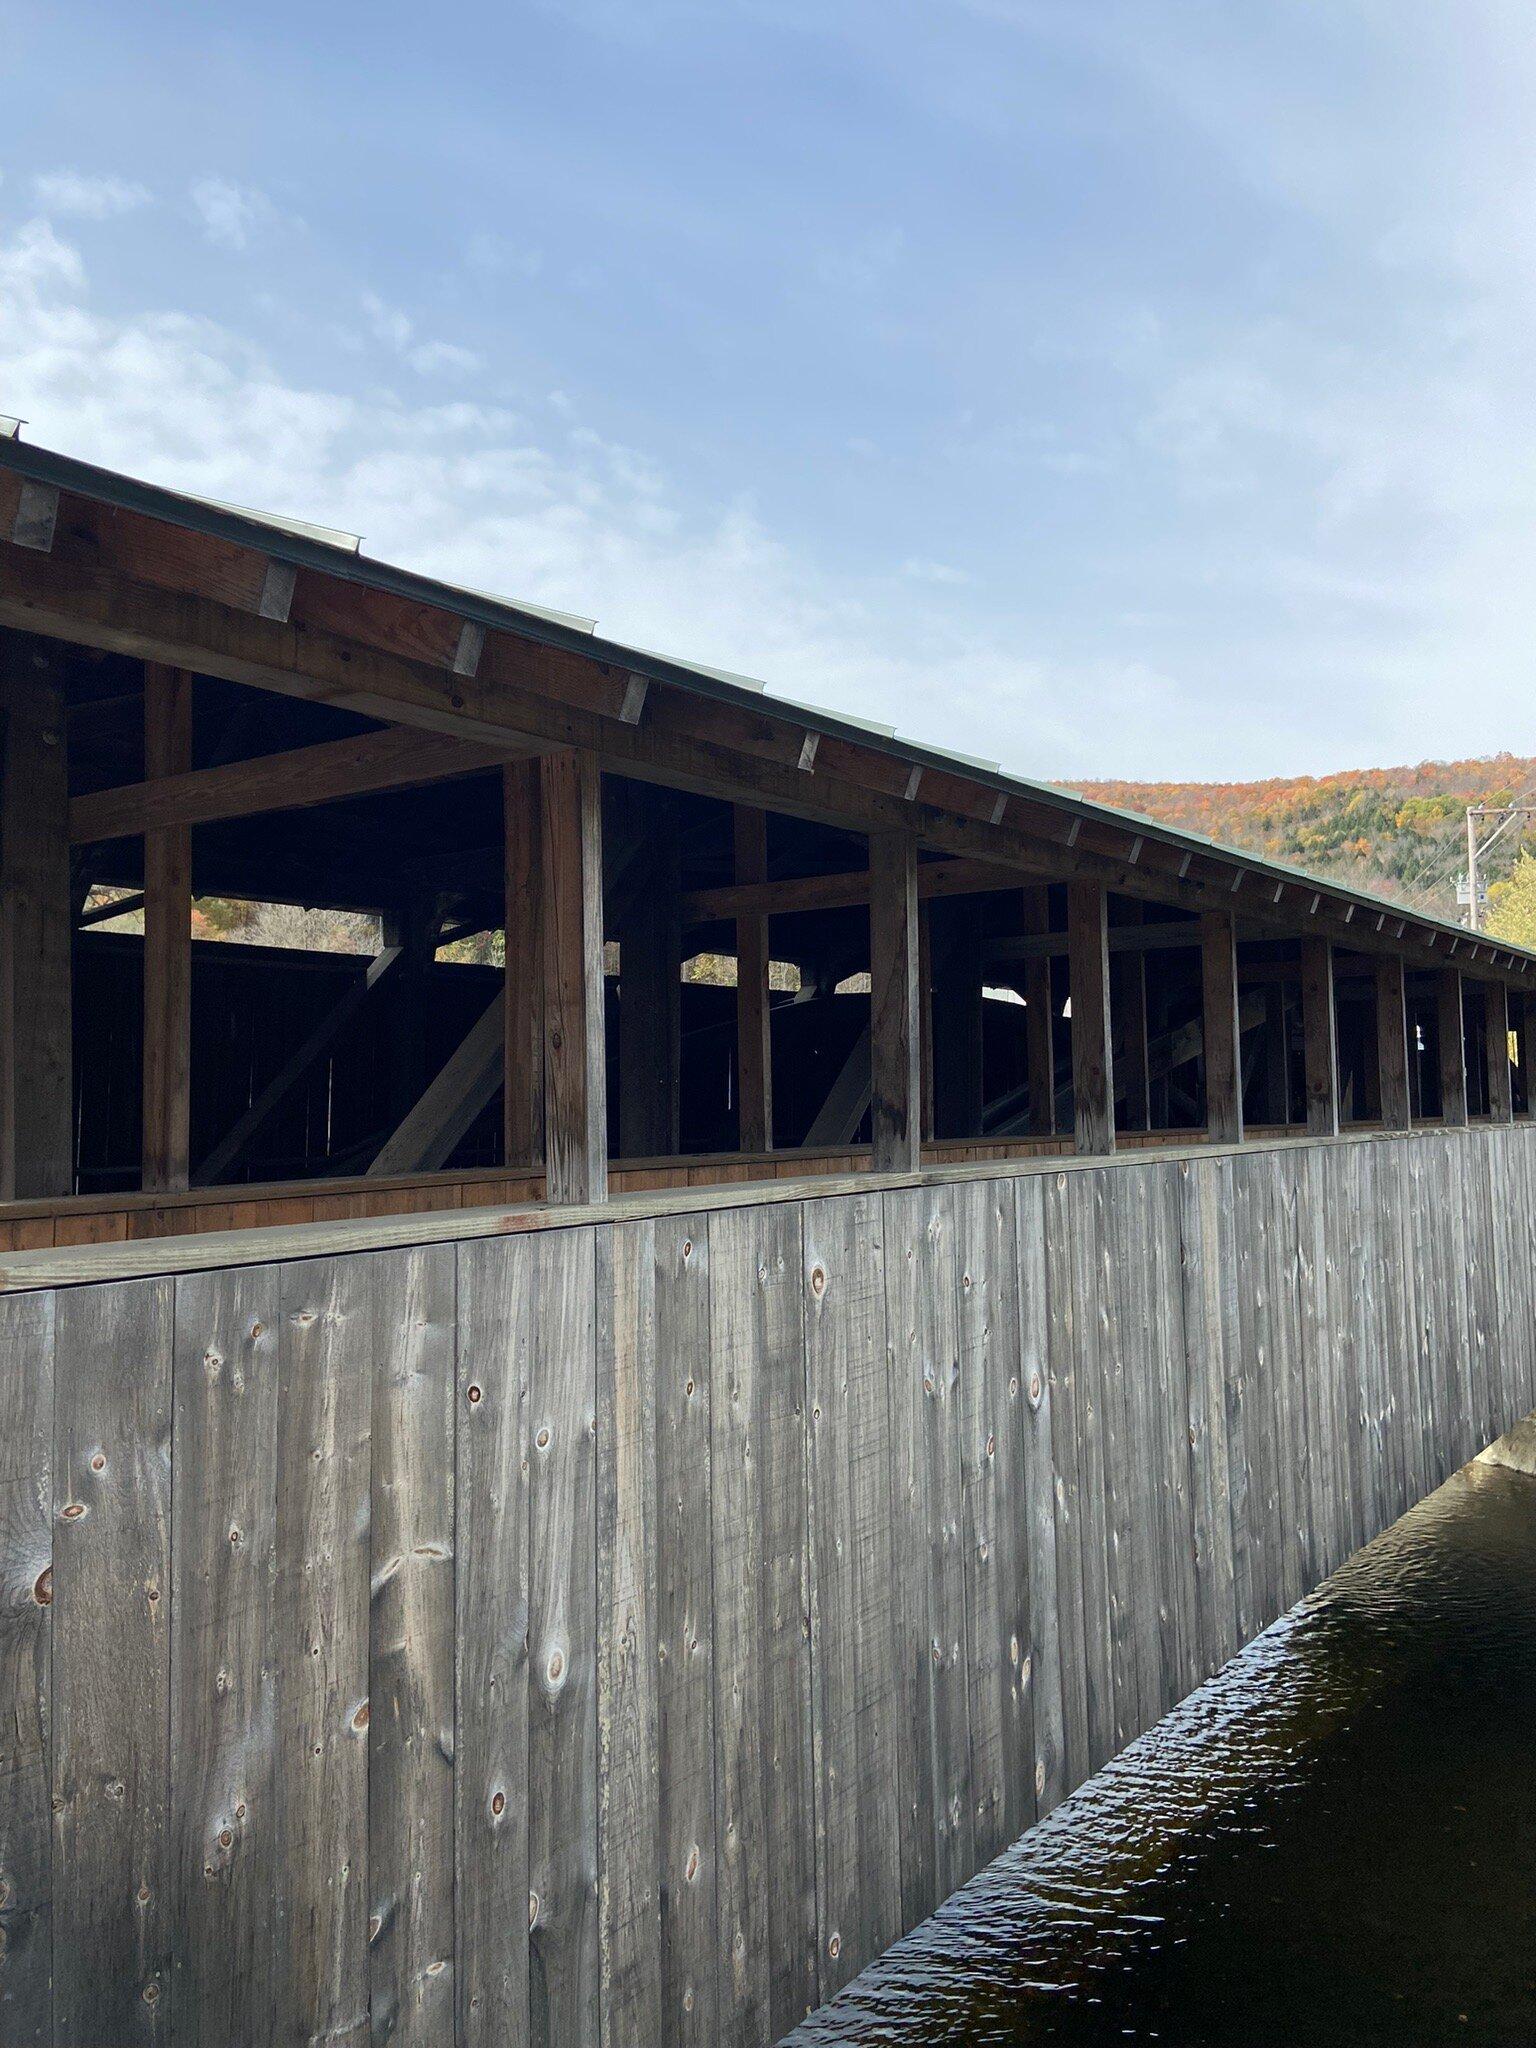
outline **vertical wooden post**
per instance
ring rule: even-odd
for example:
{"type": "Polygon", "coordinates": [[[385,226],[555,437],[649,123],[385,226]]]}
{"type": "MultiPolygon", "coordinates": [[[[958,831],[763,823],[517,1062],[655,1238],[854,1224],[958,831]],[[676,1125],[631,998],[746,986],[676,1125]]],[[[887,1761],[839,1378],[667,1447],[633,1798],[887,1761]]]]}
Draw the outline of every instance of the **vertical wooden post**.
{"type": "Polygon", "coordinates": [[[1485,1001],[1489,1115],[1492,1122],[1507,1123],[1512,1120],[1513,1108],[1511,1069],[1508,1040],[1509,1024],[1507,987],[1502,981],[1485,983],[1485,1001]]]}
{"type": "Polygon", "coordinates": [[[544,1161],[544,1083],[543,1079],[544,993],[541,929],[542,868],[539,766],[533,759],[508,763],[503,772],[505,871],[504,956],[504,1164],[540,1168],[544,1161]]]}
{"type": "Polygon", "coordinates": [[[1207,910],[1201,916],[1202,1011],[1207,1134],[1214,1141],[1239,1144],[1243,1136],[1243,1115],[1235,926],[1231,912],[1207,910]]]}
{"type": "Polygon", "coordinates": [[[1071,1032],[1076,1148],[1082,1154],[1110,1154],[1115,1148],[1113,1105],[1113,1065],[1109,991],[1107,894],[1101,884],[1075,880],[1067,885],[1071,1032]]]}
{"type": "MultiPolygon", "coordinates": [[[[773,1148],[773,1081],[769,977],[770,959],[770,925],[766,915],[739,916],[736,922],[737,988],[736,1000],[737,1038],[738,1145],[742,1152],[763,1153],[773,1148]]],[[[759,883],[767,881],[767,816],[762,810],[736,805],[733,816],[735,876],[738,883],[759,883]]]]}
{"type": "MultiPolygon", "coordinates": [[[[1027,1129],[1032,1136],[1049,1136],[1055,1133],[1054,1017],[1051,958],[1044,956],[1028,960],[1025,969],[1027,1076],[1029,1093],[1027,1129]]],[[[1027,934],[1043,936],[1049,932],[1049,901],[1046,886],[1034,885],[1021,890],[1024,909],[1024,928],[1027,934]]]]}
{"type": "Polygon", "coordinates": [[[1465,1029],[1461,975],[1455,968],[1447,967],[1439,971],[1436,984],[1438,1060],[1443,1121],[1449,1126],[1466,1126],[1468,1119],[1468,1095],[1465,1050],[1465,1029]]]}
{"type": "MultiPolygon", "coordinates": [[[[189,1177],[190,1101],[191,831],[185,826],[156,829],[145,833],[144,874],[142,1181],[146,1190],[185,1190],[189,1177]]],[[[145,667],[145,774],[151,780],[189,771],[192,764],[192,676],[186,671],[148,662],[145,667]]]]}
{"type": "Polygon", "coordinates": [[[877,1172],[912,1172],[920,1165],[921,1071],[916,843],[907,833],[874,833],[869,838],[872,1102],[872,1167],[877,1172]]]}
{"type": "Polygon", "coordinates": [[[1412,1127],[1408,1064],[1406,984],[1403,960],[1397,957],[1381,957],[1375,964],[1375,985],[1378,1090],[1382,1125],[1386,1130],[1405,1131],[1412,1127]]]}
{"type": "Polygon", "coordinates": [[[1111,956],[1112,1003],[1116,1021],[1116,1039],[1120,1049],[1115,1062],[1116,1084],[1123,1090],[1124,1110],[1122,1127],[1131,1131],[1146,1131],[1150,1126],[1150,1090],[1145,955],[1137,950],[1111,956]]]}
{"type": "Polygon", "coordinates": [[[618,1027],[619,1152],[625,1159],[676,1154],[680,1137],[680,990],[681,952],[680,857],[675,801],[668,790],[636,790],[637,799],[648,805],[645,881],[621,931],[618,1027]]]}
{"type": "Polygon", "coordinates": [[[1312,1135],[1337,1136],[1339,1131],[1338,1047],[1332,940],[1322,936],[1306,936],[1301,941],[1301,972],[1307,1129],[1312,1135]]]}
{"type": "Polygon", "coordinates": [[[541,848],[543,859],[542,948],[544,999],[544,1109],[547,1200],[563,1204],[601,1202],[607,1197],[607,1118],[603,960],[601,779],[595,755],[583,750],[562,750],[540,758],[541,848]]]}
{"type": "Polygon", "coordinates": [[[8,636],[0,660],[0,997],[0,1200],[59,1197],[72,1192],[72,1047],[71,918],[66,727],[62,685],[46,654],[34,658],[28,644],[8,636]]]}
{"type": "Polygon", "coordinates": [[[958,897],[939,905],[929,905],[931,928],[935,929],[932,1017],[934,1084],[934,1133],[939,1138],[962,1139],[980,1137],[983,1105],[983,1010],[980,906],[976,898],[958,897]]]}

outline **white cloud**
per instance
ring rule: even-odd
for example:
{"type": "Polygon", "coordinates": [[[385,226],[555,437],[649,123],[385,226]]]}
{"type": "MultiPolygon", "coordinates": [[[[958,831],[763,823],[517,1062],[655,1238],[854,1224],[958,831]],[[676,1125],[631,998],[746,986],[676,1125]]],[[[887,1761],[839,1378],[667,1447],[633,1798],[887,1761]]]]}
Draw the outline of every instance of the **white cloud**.
{"type": "Polygon", "coordinates": [[[144,185],[112,175],[94,175],[65,170],[35,176],[32,181],[35,200],[48,214],[104,221],[149,204],[153,196],[144,185]]]}
{"type": "Polygon", "coordinates": [[[685,511],[668,476],[646,458],[560,416],[540,440],[506,407],[478,404],[413,406],[388,393],[356,394],[288,380],[261,349],[227,328],[182,312],[144,311],[113,318],[89,308],[84,264],[45,224],[35,223],[0,243],[0,409],[26,413],[36,440],[161,483],[364,533],[368,553],[474,586],[589,615],[614,636],[769,679],[776,688],[869,717],[906,720],[915,733],[996,753],[1008,728],[1027,729],[1033,742],[1020,767],[1090,761],[1077,744],[1069,697],[1043,669],[912,605],[893,618],[777,541],[744,498],[700,517],[685,511]]]}
{"type": "Polygon", "coordinates": [[[968,585],[975,579],[966,571],[942,562],[923,558],[909,558],[902,563],[900,572],[903,577],[916,582],[950,587],[968,585]]]}
{"type": "Polygon", "coordinates": [[[365,292],[361,302],[366,322],[374,338],[399,355],[412,370],[423,376],[438,374],[472,375],[481,368],[481,360],[473,351],[451,342],[440,340],[416,341],[414,323],[404,312],[387,304],[372,292],[365,292]]]}
{"type": "Polygon", "coordinates": [[[210,241],[235,250],[245,250],[253,235],[276,219],[276,210],[265,194],[253,187],[243,186],[221,177],[208,176],[194,182],[188,195],[210,241]]]}

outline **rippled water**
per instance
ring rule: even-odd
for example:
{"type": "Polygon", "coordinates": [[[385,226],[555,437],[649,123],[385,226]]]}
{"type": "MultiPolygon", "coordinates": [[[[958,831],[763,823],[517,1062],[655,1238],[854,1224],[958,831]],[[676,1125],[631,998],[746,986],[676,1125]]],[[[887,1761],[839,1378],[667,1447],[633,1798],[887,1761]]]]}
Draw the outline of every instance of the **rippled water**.
{"type": "Polygon", "coordinates": [[[1405,1517],[991,1867],[793,2038],[797,2043],[964,2044],[1157,2042],[1287,2048],[1536,2043],[1536,1477],[1476,1463],[1405,1517]]]}

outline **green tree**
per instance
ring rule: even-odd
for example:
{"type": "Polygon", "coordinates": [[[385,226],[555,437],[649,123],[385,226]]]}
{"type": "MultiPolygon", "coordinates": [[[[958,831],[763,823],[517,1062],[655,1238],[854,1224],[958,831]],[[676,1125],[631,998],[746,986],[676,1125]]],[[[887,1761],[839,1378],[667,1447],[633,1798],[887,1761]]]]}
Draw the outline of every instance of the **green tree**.
{"type": "Polygon", "coordinates": [[[1530,948],[1536,948],[1536,858],[1523,848],[1509,879],[1490,885],[1487,929],[1491,936],[1530,948]]]}

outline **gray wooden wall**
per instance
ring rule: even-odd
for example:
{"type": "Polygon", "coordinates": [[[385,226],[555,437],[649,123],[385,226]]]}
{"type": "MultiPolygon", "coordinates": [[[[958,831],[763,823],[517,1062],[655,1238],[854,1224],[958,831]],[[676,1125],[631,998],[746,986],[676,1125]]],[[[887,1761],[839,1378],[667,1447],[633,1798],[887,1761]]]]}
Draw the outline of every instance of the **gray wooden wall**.
{"type": "Polygon", "coordinates": [[[0,1297],[0,2044],[493,2044],[769,2043],[1398,1512],[1535,1403],[1536,1133],[1518,1127],[850,1192],[435,1246],[0,1297]]]}

